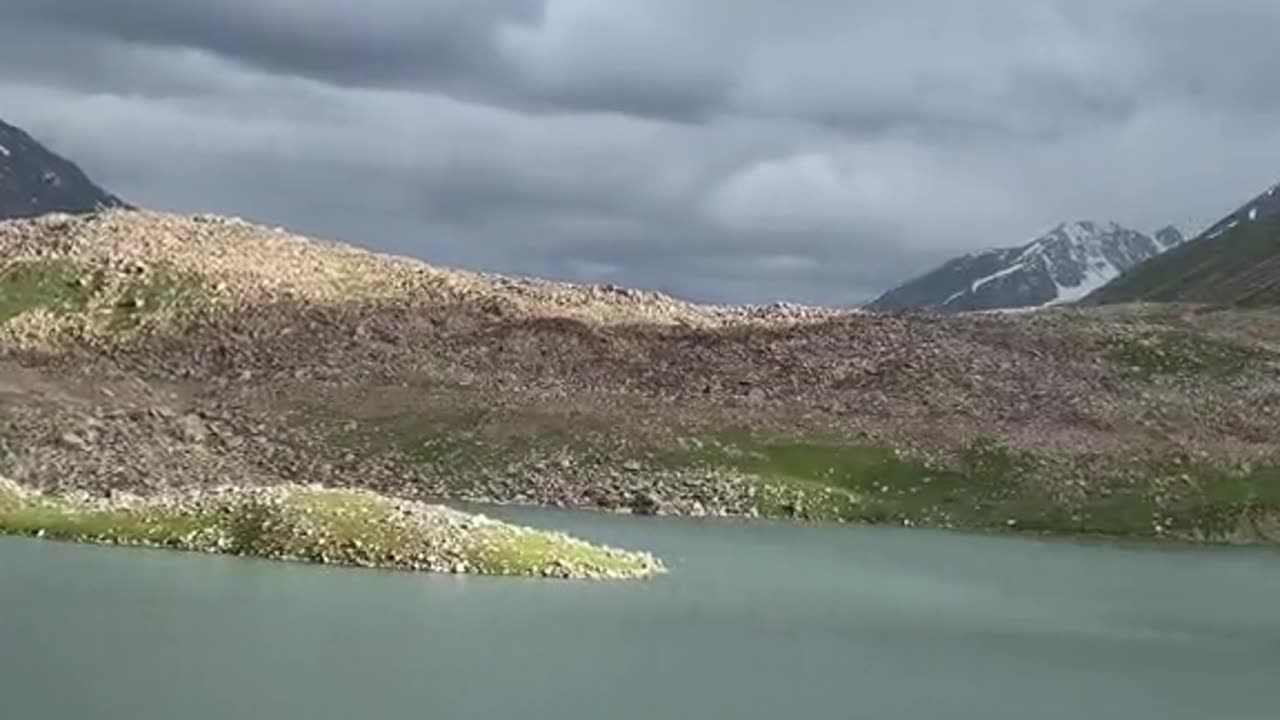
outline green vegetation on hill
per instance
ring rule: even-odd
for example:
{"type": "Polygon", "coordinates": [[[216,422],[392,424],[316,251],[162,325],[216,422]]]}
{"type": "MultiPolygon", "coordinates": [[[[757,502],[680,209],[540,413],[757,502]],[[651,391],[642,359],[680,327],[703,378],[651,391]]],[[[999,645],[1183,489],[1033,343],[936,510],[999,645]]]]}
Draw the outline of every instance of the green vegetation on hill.
{"type": "MultiPolygon", "coordinates": [[[[1280,465],[1223,467],[1179,457],[1162,460],[1137,460],[1126,467],[1093,470],[1071,467],[1071,460],[1016,450],[993,439],[978,440],[947,456],[930,457],[879,441],[797,436],[775,437],[740,431],[708,432],[667,440],[616,437],[604,432],[568,435],[523,419],[516,436],[484,424],[471,412],[452,412],[448,418],[403,418],[364,427],[362,432],[436,473],[446,475],[459,487],[485,487],[495,473],[521,478],[585,472],[599,490],[625,496],[607,470],[632,466],[621,478],[667,472],[686,477],[744,477],[751,509],[762,516],[817,521],[880,523],[926,527],[1142,537],[1170,536],[1209,541],[1248,540],[1280,536],[1268,523],[1280,520],[1280,465]],[[1083,472],[1093,476],[1087,485],[1069,482],[1083,472]]],[[[1169,333],[1112,346],[1112,360],[1139,375],[1230,374],[1247,371],[1260,358],[1235,344],[1169,333]]],[[[372,453],[380,450],[362,441],[348,446],[372,453]]],[[[661,502],[636,509],[661,512],[661,502]]]]}
{"type": "Polygon", "coordinates": [[[27,261],[13,264],[0,270],[0,324],[24,313],[35,310],[45,310],[58,314],[82,311],[87,307],[93,294],[95,281],[80,282],[81,275],[73,264],[63,261],[27,261]]]}
{"type": "Polygon", "coordinates": [[[1085,299],[1084,304],[1106,304],[1132,302],[1190,302],[1249,307],[1280,305],[1280,217],[1267,220],[1245,221],[1216,237],[1201,237],[1140,264],[1085,299]]]}
{"type": "Polygon", "coordinates": [[[1243,467],[1229,470],[1186,461],[1144,465],[1103,479],[1087,492],[1059,492],[1043,479],[1054,474],[1054,460],[1012,451],[992,441],[976,442],[953,461],[931,461],[876,444],[846,444],[738,438],[697,440],[684,461],[705,464],[734,466],[757,478],[759,506],[763,514],[809,519],[867,522],[968,529],[1004,529],[1142,537],[1169,535],[1206,540],[1256,539],[1268,536],[1267,525],[1280,520],[1280,466],[1243,467]]]}
{"type": "Polygon", "coordinates": [[[198,279],[163,267],[140,269],[134,272],[110,272],[85,266],[66,260],[20,260],[0,269],[0,325],[28,313],[45,313],[52,317],[55,329],[66,324],[83,329],[119,337],[184,326],[213,306],[213,295],[198,279]]]}
{"type": "Polygon", "coordinates": [[[762,438],[740,435],[698,438],[684,443],[684,451],[670,455],[670,462],[734,468],[755,478],[760,485],[756,495],[758,510],[764,515],[797,517],[812,520],[830,520],[977,527],[1007,523],[1009,504],[1017,501],[1020,474],[1031,467],[1034,461],[991,442],[974,443],[954,465],[933,462],[883,444],[762,438]]]}

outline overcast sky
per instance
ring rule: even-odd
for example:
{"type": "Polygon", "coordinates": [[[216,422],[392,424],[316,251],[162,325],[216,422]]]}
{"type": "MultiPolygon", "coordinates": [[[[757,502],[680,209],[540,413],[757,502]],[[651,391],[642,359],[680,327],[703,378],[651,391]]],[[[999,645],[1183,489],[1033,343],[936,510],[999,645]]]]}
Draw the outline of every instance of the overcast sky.
{"type": "Polygon", "coordinates": [[[79,163],[103,186],[135,203],[165,210],[224,212],[448,265],[655,288],[698,300],[851,303],[865,299],[951,255],[987,246],[1019,244],[1064,219],[1112,219],[1147,232],[1171,222],[1194,232],[1280,178],[1280,2],[1269,0],[323,0],[0,0],[0,115],[79,163]]]}

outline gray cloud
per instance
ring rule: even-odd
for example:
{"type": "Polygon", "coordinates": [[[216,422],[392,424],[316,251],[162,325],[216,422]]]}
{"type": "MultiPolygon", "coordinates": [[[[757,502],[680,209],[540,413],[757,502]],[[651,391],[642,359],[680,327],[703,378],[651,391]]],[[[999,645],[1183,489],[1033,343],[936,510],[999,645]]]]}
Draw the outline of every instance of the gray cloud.
{"type": "Polygon", "coordinates": [[[1230,118],[1246,113],[1265,116],[1265,120],[1273,123],[1280,115],[1280,91],[1269,68],[1280,68],[1280,43],[1276,43],[1276,34],[1280,29],[1280,6],[1269,0],[1233,0],[1222,3],[1205,2],[1154,4],[1144,7],[1136,26],[1136,41],[1152,51],[1143,64],[1152,92],[1194,103],[1210,111],[1215,110],[1230,118]]]}
{"type": "Polygon", "coordinates": [[[355,86],[451,85],[485,81],[490,74],[501,72],[490,46],[500,24],[537,19],[542,4],[533,0],[429,0],[367,0],[357,5],[339,0],[266,0],[209,0],[190,2],[164,2],[156,0],[115,0],[105,3],[76,0],[19,0],[7,3],[6,18],[44,28],[65,30],[91,37],[106,37],[122,43],[177,49],[193,48],[255,66],[267,72],[293,74],[355,86]]]}
{"type": "Polygon", "coordinates": [[[808,0],[786,4],[770,0],[377,0],[360,5],[332,0],[115,0],[7,0],[0,32],[0,116],[24,126],[131,201],[171,210],[226,212],[449,264],[658,288],[696,299],[856,302],[956,252],[1021,240],[1067,217],[1113,218],[1144,230],[1175,221],[1193,230],[1278,178],[1280,93],[1269,84],[1270,68],[1280,66],[1280,11],[1266,0],[808,0]]]}

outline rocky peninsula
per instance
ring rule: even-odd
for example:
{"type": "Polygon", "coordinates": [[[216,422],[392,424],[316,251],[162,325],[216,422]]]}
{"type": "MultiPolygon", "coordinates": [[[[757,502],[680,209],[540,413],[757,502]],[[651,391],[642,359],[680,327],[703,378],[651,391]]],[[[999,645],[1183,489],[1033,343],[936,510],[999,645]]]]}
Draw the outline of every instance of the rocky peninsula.
{"type": "Polygon", "coordinates": [[[0,533],[88,543],[161,548],[289,561],[398,570],[576,579],[631,579],[648,577],[665,571],[660,561],[651,555],[591,545],[565,535],[517,527],[480,516],[418,502],[388,498],[369,491],[294,486],[198,488],[166,491],[145,497],[116,494],[98,499],[84,493],[55,497],[27,490],[13,481],[0,477],[0,533]]]}

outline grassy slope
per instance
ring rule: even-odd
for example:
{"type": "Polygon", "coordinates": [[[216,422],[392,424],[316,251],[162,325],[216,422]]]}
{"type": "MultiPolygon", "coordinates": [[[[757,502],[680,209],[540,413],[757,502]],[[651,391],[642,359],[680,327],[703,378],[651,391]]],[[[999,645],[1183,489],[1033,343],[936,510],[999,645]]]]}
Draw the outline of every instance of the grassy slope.
{"type": "MultiPolygon", "coordinates": [[[[753,482],[755,511],[764,516],[823,521],[848,521],[966,529],[1015,529],[1053,533],[1148,537],[1169,536],[1207,540],[1263,539],[1259,527],[1280,518],[1280,466],[1213,467],[1188,457],[1146,462],[1097,478],[1087,487],[1058,484],[1052,478],[1072,475],[1064,460],[1011,450],[994,440],[977,441],[953,458],[930,458],[882,443],[844,438],[768,437],[736,430],[713,430],[666,441],[614,435],[606,431],[570,436],[522,417],[517,432],[496,431],[462,412],[434,419],[426,410],[414,421],[404,417],[364,425],[362,433],[371,443],[346,435],[335,436],[335,441],[364,452],[396,451],[412,462],[455,479],[460,487],[506,468],[544,468],[571,457],[573,466],[601,473],[633,461],[644,471],[732,472],[753,482]]],[[[1234,348],[1191,343],[1183,338],[1158,336],[1141,343],[1115,345],[1112,358],[1139,376],[1156,379],[1189,372],[1233,372],[1254,359],[1233,354],[1234,348]]]]}
{"type": "Polygon", "coordinates": [[[74,265],[60,261],[42,261],[17,263],[4,268],[0,273],[0,322],[5,322],[23,313],[41,309],[54,313],[65,313],[83,311],[87,306],[93,290],[89,287],[80,285],[80,275],[74,265]]]}
{"type": "Polygon", "coordinates": [[[213,296],[197,279],[165,268],[155,268],[142,275],[109,274],[64,260],[27,260],[13,263],[0,269],[0,325],[23,315],[42,316],[54,326],[73,327],[91,334],[106,334],[116,339],[142,334],[161,327],[178,327],[211,307],[213,296]]]}
{"type": "Polygon", "coordinates": [[[1280,217],[1264,221],[1245,222],[1215,238],[1200,238],[1141,264],[1087,298],[1085,304],[1101,304],[1146,301],[1153,302],[1203,302],[1251,307],[1280,304],[1280,217]]]}
{"type": "Polygon", "coordinates": [[[981,529],[1008,527],[1062,533],[1091,533],[1128,536],[1153,536],[1171,533],[1205,539],[1225,539],[1254,534],[1253,524],[1280,517],[1280,467],[1258,467],[1227,471],[1187,463],[1145,467],[1139,472],[1108,478],[1091,492],[1057,493],[1030,479],[1034,473],[1053,473],[1052,460],[1012,452],[993,442],[975,443],[956,463],[938,463],[875,444],[824,443],[739,437],[705,442],[685,461],[735,467],[756,476],[765,490],[759,495],[763,511],[774,515],[981,529]]]}
{"type": "Polygon", "coordinates": [[[0,534],[15,534],[91,543],[159,547],[297,561],[413,570],[462,571],[484,574],[578,577],[643,577],[660,571],[661,565],[651,556],[596,546],[562,535],[526,529],[442,509],[399,503],[366,491],[341,491],[291,487],[262,491],[233,490],[190,501],[163,499],[138,500],[126,505],[111,505],[31,494],[0,477],[0,534]]]}

